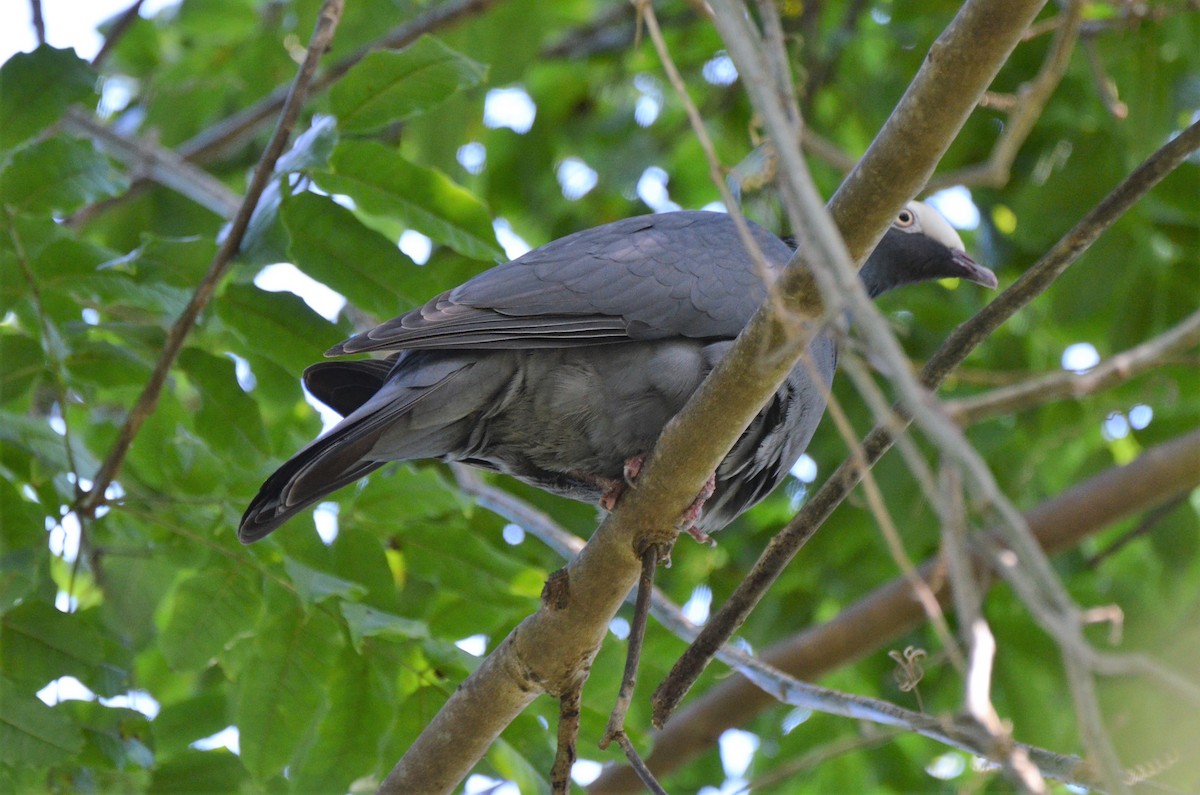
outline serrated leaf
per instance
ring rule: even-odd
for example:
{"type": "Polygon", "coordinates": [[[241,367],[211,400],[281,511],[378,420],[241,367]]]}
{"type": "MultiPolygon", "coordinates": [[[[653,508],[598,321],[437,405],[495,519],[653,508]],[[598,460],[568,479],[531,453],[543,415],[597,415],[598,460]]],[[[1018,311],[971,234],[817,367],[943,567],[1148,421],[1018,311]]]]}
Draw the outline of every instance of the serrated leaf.
{"type": "MultiPolygon", "coordinates": [[[[195,418],[196,429],[207,439],[214,450],[256,451],[264,455],[270,452],[267,437],[257,402],[239,386],[233,361],[227,357],[214,356],[196,348],[186,348],[180,353],[179,364],[201,389],[204,400],[195,418]]],[[[234,461],[246,461],[243,456],[233,456],[234,461]]]]}
{"type": "Polygon", "coordinates": [[[486,67],[453,50],[431,36],[425,35],[402,51],[375,51],[363,58],[331,91],[331,103],[341,129],[356,132],[364,132],[423,113],[440,104],[459,91],[479,84],[486,75],[486,67]]]}
{"type": "Polygon", "coordinates": [[[488,260],[501,256],[489,215],[483,204],[472,194],[438,170],[415,165],[390,148],[374,142],[342,141],[332,156],[333,172],[314,175],[322,190],[351,196],[363,210],[372,214],[397,217],[419,231],[469,257],[488,260]]]}
{"type": "Polygon", "coordinates": [[[340,649],[338,625],[324,612],[317,609],[307,616],[297,608],[269,613],[267,623],[257,631],[247,652],[251,662],[243,668],[238,681],[234,712],[238,728],[241,759],[256,780],[264,781],[276,775],[300,753],[303,740],[321,720],[328,706],[324,683],[332,673],[340,649]]]}
{"type": "Polygon", "coordinates": [[[33,144],[14,153],[9,163],[0,174],[0,203],[28,213],[51,212],[67,214],[84,205],[118,194],[128,186],[127,179],[115,171],[107,159],[88,141],[58,136],[33,144]]]}
{"type": "Polygon", "coordinates": [[[348,792],[352,781],[375,772],[379,762],[379,741],[394,719],[396,698],[393,666],[383,666],[377,656],[361,655],[345,649],[327,684],[330,703],[329,712],[319,726],[315,742],[303,759],[296,767],[289,769],[289,779],[297,792],[348,792]]]}
{"type": "Polygon", "coordinates": [[[206,572],[187,579],[177,587],[160,638],[162,652],[171,668],[178,671],[200,670],[221,653],[230,641],[253,628],[256,616],[261,612],[261,595],[252,576],[245,569],[230,567],[206,572]]]}
{"type": "Polygon", "coordinates": [[[298,378],[303,369],[320,358],[322,352],[347,335],[336,326],[317,314],[299,297],[290,293],[274,293],[261,290],[251,285],[232,284],[215,304],[221,320],[236,331],[250,348],[283,366],[298,378]]]}
{"type": "Polygon", "coordinates": [[[31,53],[16,53],[0,67],[0,131],[0,149],[10,148],[33,136],[58,120],[69,106],[94,96],[97,76],[89,64],[69,49],[57,49],[43,44],[31,53]]]}
{"type": "Polygon", "coordinates": [[[356,648],[361,650],[363,638],[378,636],[399,639],[421,639],[429,637],[429,627],[423,622],[405,618],[382,611],[361,603],[351,602],[343,602],[340,607],[351,633],[352,640],[356,648]]]}
{"type": "Polygon", "coordinates": [[[105,663],[105,639],[84,613],[65,614],[45,602],[31,601],[19,605],[0,618],[0,661],[6,676],[18,682],[40,686],[57,677],[72,675],[94,690],[98,690],[102,675],[100,668],[105,663]]]}
{"type": "Polygon", "coordinates": [[[4,704],[0,716],[0,762],[14,766],[47,766],[61,763],[75,756],[83,748],[83,737],[79,727],[61,712],[42,703],[36,696],[23,690],[6,678],[0,678],[0,704],[4,704]]]}
{"type": "Polygon", "coordinates": [[[289,557],[284,559],[284,566],[301,599],[310,604],[332,596],[348,599],[360,599],[368,592],[365,586],[307,566],[289,557]]]}
{"type": "Polygon", "coordinates": [[[15,400],[27,394],[35,379],[45,369],[45,354],[36,340],[24,334],[4,333],[0,335],[0,404],[15,400]]]}
{"type": "Polygon", "coordinates": [[[342,294],[357,307],[380,318],[396,315],[400,309],[414,306],[415,302],[399,293],[393,285],[403,282],[406,273],[417,267],[397,246],[360,222],[353,213],[329,198],[310,193],[304,193],[285,199],[281,216],[291,238],[289,254],[292,261],[310,276],[342,294]]]}

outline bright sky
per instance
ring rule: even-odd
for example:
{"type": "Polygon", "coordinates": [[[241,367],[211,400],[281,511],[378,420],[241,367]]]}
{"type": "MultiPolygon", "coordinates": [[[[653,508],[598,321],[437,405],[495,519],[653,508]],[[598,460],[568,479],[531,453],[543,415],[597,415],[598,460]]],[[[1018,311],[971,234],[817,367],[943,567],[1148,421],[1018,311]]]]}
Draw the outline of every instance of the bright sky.
{"type": "MultiPolygon", "coordinates": [[[[59,48],[74,47],[80,56],[89,60],[98,52],[103,40],[95,27],[131,6],[131,0],[42,0],[42,9],[48,43],[59,48]]],[[[36,45],[36,38],[32,27],[31,4],[25,0],[0,0],[0,62],[5,61],[15,53],[32,50],[36,45]]],[[[140,11],[142,16],[151,16],[164,7],[177,4],[178,0],[145,0],[140,11]]]]}

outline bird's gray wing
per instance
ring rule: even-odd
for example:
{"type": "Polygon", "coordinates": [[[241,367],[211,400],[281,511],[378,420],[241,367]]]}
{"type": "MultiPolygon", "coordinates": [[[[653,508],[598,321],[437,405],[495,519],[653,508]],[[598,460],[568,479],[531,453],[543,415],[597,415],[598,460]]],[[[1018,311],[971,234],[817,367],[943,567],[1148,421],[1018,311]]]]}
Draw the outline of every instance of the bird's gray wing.
{"type": "MultiPolygon", "coordinates": [[[[723,213],[683,211],[626,219],[569,235],[485,272],[416,309],[335,346],[327,355],[394,349],[435,349],[444,348],[511,349],[582,346],[629,339],[647,340],[679,336],[701,339],[734,338],[766,296],[764,281],[743,248],[731,218],[723,213]]],[[[771,267],[778,268],[789,259],[791,248],[769,231],[749,223],[751,231],[771,267]]]]}

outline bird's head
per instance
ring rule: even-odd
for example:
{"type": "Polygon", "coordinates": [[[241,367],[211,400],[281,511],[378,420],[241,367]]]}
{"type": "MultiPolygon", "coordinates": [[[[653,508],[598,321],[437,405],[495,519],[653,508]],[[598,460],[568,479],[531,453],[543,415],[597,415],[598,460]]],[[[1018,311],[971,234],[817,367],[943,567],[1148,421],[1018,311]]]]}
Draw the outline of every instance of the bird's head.
{"type": "Polygon", "coordinates": [[[966,253],[962,240],[946,219],[930,206],[918,201],[911,201],[900,212],[859,273],[872,298],[901,285],[945,278],[959,278],[993,289],[998,285],[995,273],[977,263],[966,253]]]}

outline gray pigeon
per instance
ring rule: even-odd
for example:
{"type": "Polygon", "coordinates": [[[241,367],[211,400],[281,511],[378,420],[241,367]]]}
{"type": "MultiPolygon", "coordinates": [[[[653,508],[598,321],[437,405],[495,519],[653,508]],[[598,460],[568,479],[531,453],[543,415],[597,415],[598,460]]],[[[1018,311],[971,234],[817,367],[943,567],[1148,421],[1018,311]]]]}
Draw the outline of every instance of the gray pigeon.
{"type": "MultiPolygon", "coordinates": [[[[412,311],[344,341],[327,352],[327,356],[398,350],[387,359],[331,362],[310,366],[303,376],[308,390],[345,417],[339,424],[296,454],[268,479],[243,515],[238,537],[246,544],[261,539],[300,511],[391,461],[427,458],[462,463],[505,474],[558,495],[611,507],[631,472],[718,361],[766,297],[765,287],[741,244],[730,216],[722,213],[682,211],[626,219],[566,236],[489,270],[412,311]]],[[[822,392],[831,382],[836,363],[835,341],[826,333],[815,338],[808,350],[824,384],[814,385],[807,368],[798,364],[718,467],[711,496],[691,514],[693,535],[701,540],[764,498],[784,479],[809,442],[826,407],[822,392]]],[[[970,260],[953,228],[929,206],[912,201],[900,214],[859,273],[872,297],[903,284],[956,276],[994,289],[995,274],[970,260]]],[[[750,229],[772,269],[782,268],[794,252],[783,240],[751,222],[750,229]]]]}

